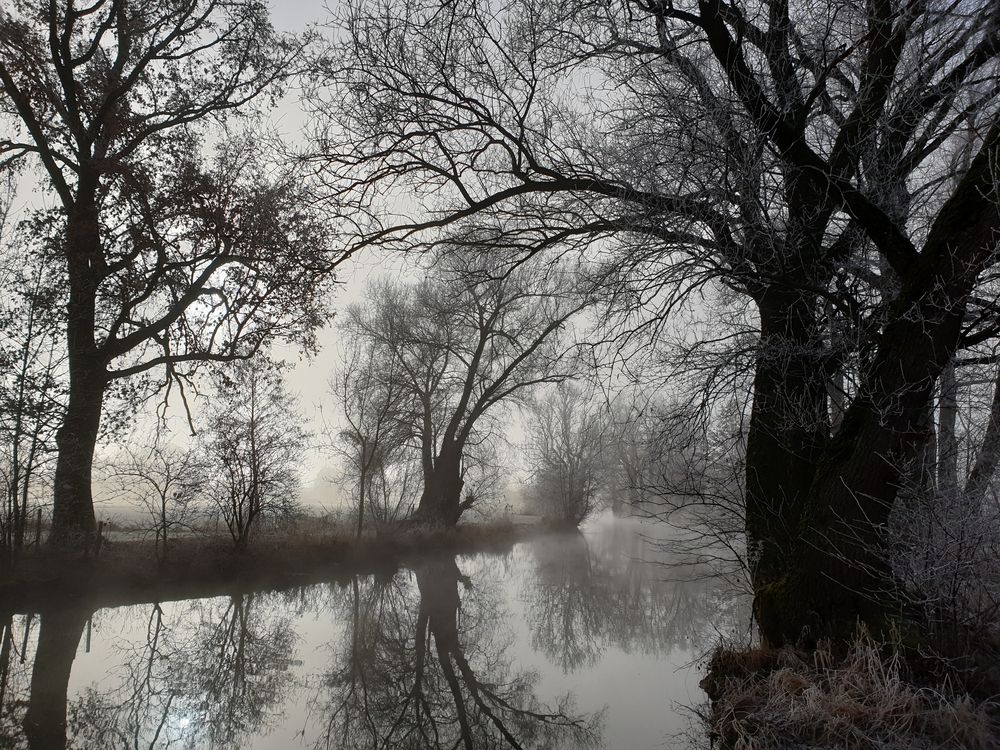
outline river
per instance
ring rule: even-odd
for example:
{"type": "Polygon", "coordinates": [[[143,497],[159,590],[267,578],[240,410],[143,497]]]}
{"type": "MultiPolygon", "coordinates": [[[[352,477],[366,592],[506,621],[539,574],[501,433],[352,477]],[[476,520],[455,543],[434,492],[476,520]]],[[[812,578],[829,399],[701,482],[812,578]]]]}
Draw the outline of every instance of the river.
{"type": "Polygon", "coordinates": [[[434,556],[391,574],[349,576],[339,582],[279,591],[238,591],[226,596],[93,610],[80,602],[55,603],[39,612],[4,615],[0,665],[0,735],[2,747],[73,748],[317,748],[590,747],[622,750],[683,747],[700,734],[694,712],[706,702],[699,685],[707,653],[720,637],[740,637],[746,603],[731,594],[725,580],[684,562],[672,549],[670,534],[659,524],[602,515],[578,533],[550,534],[517,544],[505,554],[434,556]]]}

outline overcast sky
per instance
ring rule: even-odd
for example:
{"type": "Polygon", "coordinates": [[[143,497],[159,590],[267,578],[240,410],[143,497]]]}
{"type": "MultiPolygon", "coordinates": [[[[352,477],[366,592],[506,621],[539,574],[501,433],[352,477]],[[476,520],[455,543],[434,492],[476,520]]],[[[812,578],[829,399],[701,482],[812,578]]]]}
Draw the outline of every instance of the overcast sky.
{"type": "MultiPolygon", "coordinates": [[[[289,389],[299,396],[302,411],[310,418],[307,427],[316,433],[317,443],[321,442],[320,406],[328,420],[337,417],[337,406],[326,394],[328,380],[339,359],[340,351],[337,333],[331,325],[319,335],[320,352],[315,356],[306,360],[289,351],[287,358],[293,365],[287,377],[289,389]]],[[[342,282],[331,304],[335,311],[360,298],[366,285],[375,277],[387,274],[401,276],[413,273],[406,270],[409,265],[403,258],[374,258],[363,254],[354,258],[338,273],[338,280],[342,282]]],[[[289,32],[302,32],[311,25],[326,23],[331,15],[329,10],[336,3],[323,0],[285,0],[270,3],[273,23],[278,30],[289,32]]],[[[274,113],[274,123],[280,135],[294,142],[301,142],[306,119],[300,105],[297,92],[290,92],[274,113]]],[[[316,446],[304,463],[303,478],[307,484],[315,484],[335,461],[326,450],[316,446]]]]}

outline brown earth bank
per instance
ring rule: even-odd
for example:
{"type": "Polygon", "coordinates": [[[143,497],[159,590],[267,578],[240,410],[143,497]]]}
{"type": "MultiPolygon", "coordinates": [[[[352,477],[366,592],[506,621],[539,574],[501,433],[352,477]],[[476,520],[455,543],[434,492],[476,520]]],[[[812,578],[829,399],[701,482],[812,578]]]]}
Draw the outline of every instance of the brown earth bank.
{"type": "MultiPolygon", "coordinates": [[[[840,654],[824,645],[806,652],[792,648],[716,649],[702,684],[710,699],[710,709],[706,718],[713,746],[725,750],[787,750],[791,748],[858,748],[888,750],[948,748],[968,750],[992,750],[1000,747],[1000,703],[996,690],[1000,683],[996,673],[1000,664],[966,664],[959,669],[955,661],[927,656],[926,652],[912,651],[909,655],[897,645],[879,643],[862,633],[840,654]]],[[[990,648],[995,659],[998,643],[990,648]]]]}
{"type": "Polygon", "coordinates": [[[0,572],[0,611],[26,613],[65,605],[68,600],[84,601],[98,608],[229,594],[247,590],[277,589],[322,582],[350,579],[351,575],[389,573],[408,563],[439,555],[507,552],[517,542],[561,530],[565,527],[539,519],[532,521],[489,521],[463,524],[450,528],[401,523],[375,534],[356,538],[344,531],[316,532],[300,528],[260,536],[245,552],[236,552],[229,537],[184,537],[171,542],[166,560],[157,560],[152,540],[110,539],[103,542],[98,555],[66,555],[41,547],[41,551],[25,553],[14,568],[0,572]]]}

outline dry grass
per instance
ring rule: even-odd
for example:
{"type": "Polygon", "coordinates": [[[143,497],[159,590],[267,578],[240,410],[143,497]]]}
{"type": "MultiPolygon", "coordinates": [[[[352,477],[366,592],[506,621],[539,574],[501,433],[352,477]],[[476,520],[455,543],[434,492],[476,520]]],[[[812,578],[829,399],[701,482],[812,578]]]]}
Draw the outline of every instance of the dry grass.
{"type": "Polygon", "coordinates": [[[768,750],[780,748],[882,748],[961,748],[971,750],[1000,748],[999,705],[992,701],[977,700],[952,688],[948,681],[933,688],[914,685],[905,678],[907,671],[897,652],[889,652],[867,637],[859,637],[844,658],[835,663],[831,654],[822,649],[807,655],[792,649],[755,649],[739,652],[721,649],[713,656],[704,686],[712,700],[709,732],[730,750],[768,750]]]}
{"type": "Polygon", "coordinates": [[[34,611],[54,599],[68,596],[89,598],[104,606],[220,594],[234,588],[278,588],[346,578],[354,574],[384,571],[433,555],[502,551],[517,542],[550,530],[546,524],[515,524],[503,520],[465,524],[451,528],[399,524],[378,534],[368,533],[358,538],[342,525],[326,523],[320,519],[304,519],[302,523],[262,528],[245,552],[235,552],[230,537],[220,533],[201,533],[175,538],[165,560],[156,560],[151,539],[112,539],[105,543],[99,556],[61,555],[45,548],[25,555],[15,569],[0,573],[0,601],[13,610],[34,611]]]}

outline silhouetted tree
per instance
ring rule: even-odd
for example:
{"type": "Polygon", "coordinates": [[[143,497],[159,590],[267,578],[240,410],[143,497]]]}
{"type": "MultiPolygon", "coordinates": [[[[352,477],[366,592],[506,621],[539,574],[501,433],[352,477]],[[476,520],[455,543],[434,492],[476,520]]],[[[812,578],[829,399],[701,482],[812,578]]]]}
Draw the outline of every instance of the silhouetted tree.
{"type": "Polygon", "coordinates": [[[11,226],[4,211],[5,201],[0,196],[0,288],[3,292],[0,302],[0,359],[5,367],[0,381],[0,441],[3,453],[4,505],[0,520],[0,542],[4,550],[4,562],[13,563],[24,544],[30,503],[38,504],[51,482],[51,459],[55,450],[55,433],[63,415],[65,398],[64,363],[59,333],[62,323],[56,299],[51,269],[28,253],[33,239],[26,230],[11,226]]]}
{"type": "Polygon", "coordinates": [[[560,332],[569,320],[590,303],[578,292],[569,273],[559,268],[539,278],[529,269],[505,270],[502,261],[473,261],[455,258],[436,270],[436,278],[407,287],[385,283],[372,289],[368,303],[348,309],[344,330],[373,349],[371,357],[382,373],[393,373],[406,393],[406,404],[395,416],[406,423],[419,452],[424,484],[415,517],[452,526],[476,499],[473,493],[462,499],[470,448],[485,440],[484,423],[507,404],[524,396],[536,385],[565,379],[572,346],[560,332]]]}
{"type": "Polygon", "coordinates": [[[323,288],[335,261],[328,248],[326,225],[313,217],[302,198],[302,182],[263,162],[257,137],[231,139],[217,127],[277,96],[303,49],[303,41],[274,33],[260,0],[131,3],[101,0],[88,4],[15,0],[0,10],[0,116],[7,125],[0,142],[1,163],[8,167],[21,162],[37,164],[55,204],[46,234],[35,243],[42,258],[59,272],[59,301],[63,303],[69,391],[64,417],[59,430],[51,542],[64,545],[94,529],[90,471],[106,393],[113,382],[156,371],[162,374],[162,387],[181,386],[199,362],[248,357],[273,338],[310,345],[312,333],[324,321],[323,288]],[[207,140],[219,142],[214,159],[205,156],[207,140]]]}
{"type": "Polygon", "coordinates": [[[352,482],[356,483],[358,516],[356,532],[359,537],[362,532],[366,511],[378,520],[391,520],[408,500],[404,491],[411,483],[406,481],[412,457],[407,447],[412,438],[412,426],[404,415],[408,407],[409,390],[400,371],[402,363],[394,358],[385,359],[378,347],[372,346],[370,341],[349,339],[344,359],[339,370],[330,380],[330,390],[339,402],[347,427],[340,431],[335,445],[345,458],[352,482]]]}
{"type": "Polygon", "coordinates": [[[127,445],[112,463],[108,478],[117,485],[118,496],[123,497],[144,508],[149,516],[155,536],[154,551],[158,561],[168,557],[169,539],[179,529],[188,528],[196,509],[195,505],[208,483],[205,462],[197,446],[178,448],[166,443],[167,437],[158,433],[137,446],[127,445]]]}

